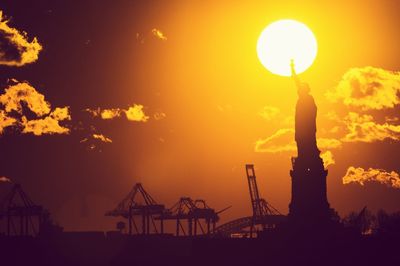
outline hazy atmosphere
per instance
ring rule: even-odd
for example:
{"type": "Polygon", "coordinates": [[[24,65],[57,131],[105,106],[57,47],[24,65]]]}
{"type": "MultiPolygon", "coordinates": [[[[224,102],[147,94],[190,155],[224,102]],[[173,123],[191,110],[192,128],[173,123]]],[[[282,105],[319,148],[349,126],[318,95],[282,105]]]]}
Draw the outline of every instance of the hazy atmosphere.
{"type": "Polygon", "coordinates": [[[260,192],[265,199],[282,213],[287,214],[291,188],[291,157],[297,154],[294,136],[294,117],[297,91],[290,77],[274,75],[264,68],[257,54],[257,41],[264,28],[273,21],[289,18],[301,21],[314,33],[318,45],[316,57],[311,67],[298,76],[308,83],[318,108],[317,125],[317,144],[329,173],[327,179],[329,202],[342,216],[367,206],[372,210],[399,211],[400,185],[398,154],[400,147],[400,68],[399,1],[393,1],[216,1],[26,1],[14,0],[0,2],[0,192],[4,194],[13,184],[19,183],[31,199],[49,209],[54,220],[67,230],[110,230],[115,228],[116,219],[104,216],[105,212],[114,208],[137,182],[141,183],[156,201],[171,207],[182,195],[203,199],[216,210],[233,206],[221,214],[221,223],[251,214],[245,168],[245,163],[254,163],[260,192]]]}

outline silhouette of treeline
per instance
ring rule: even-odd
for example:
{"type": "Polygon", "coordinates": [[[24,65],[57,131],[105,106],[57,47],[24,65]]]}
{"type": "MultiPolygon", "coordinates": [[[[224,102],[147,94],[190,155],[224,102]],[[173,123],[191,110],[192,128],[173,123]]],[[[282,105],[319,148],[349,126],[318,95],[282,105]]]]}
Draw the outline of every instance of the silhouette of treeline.
{"type": "Polygon", "coordinates": [[[389,213],[382,209],[381,209],[374,213],[365,207],[359,212],[352,211],[342,219],[342,223],[347,227],[355,228],[360,234],[367,235],[395,235],[400,236],[400,211],[389,213]]]}

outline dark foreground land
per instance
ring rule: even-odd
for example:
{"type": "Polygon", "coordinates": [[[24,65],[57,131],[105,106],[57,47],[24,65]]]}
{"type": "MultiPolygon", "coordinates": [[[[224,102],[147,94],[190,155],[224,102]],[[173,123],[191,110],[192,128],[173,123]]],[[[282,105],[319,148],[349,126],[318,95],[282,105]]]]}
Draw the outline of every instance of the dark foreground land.
{"type": "Polygon", "coordinates": [[[346,237],[332,236],[328,237],[316,236],[295,236],[285,237],[273,235],[255,239],[191,238],[164,236],[131,237],[125,236],[106,237],[101,233],[64,233],[56,237],[20,238],[0,237],[0,265],[8,266],[15,265],[112,265],[251,265],[383,265],[400,265],[400,237],[379,236],[360,236],[346,237]]]}

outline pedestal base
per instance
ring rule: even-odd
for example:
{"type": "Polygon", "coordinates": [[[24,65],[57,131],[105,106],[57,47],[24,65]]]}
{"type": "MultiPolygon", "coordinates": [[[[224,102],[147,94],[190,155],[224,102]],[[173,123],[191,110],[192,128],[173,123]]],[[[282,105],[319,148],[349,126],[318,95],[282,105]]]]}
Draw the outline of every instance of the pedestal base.
{"type": "Polygon", "coordinates": [[[330,208],[327,198],[326,185],[326,179],[328,172],[324,167],[322,159],[318,156],[313,157],[315,158],[292,158],[293,170],[289,171],[292,178],[292,198],[289,207],[289,219],[290,223],[307,226],[316,226],[329,223],[332,219],[332,215],[336,212],[330,208]]]}

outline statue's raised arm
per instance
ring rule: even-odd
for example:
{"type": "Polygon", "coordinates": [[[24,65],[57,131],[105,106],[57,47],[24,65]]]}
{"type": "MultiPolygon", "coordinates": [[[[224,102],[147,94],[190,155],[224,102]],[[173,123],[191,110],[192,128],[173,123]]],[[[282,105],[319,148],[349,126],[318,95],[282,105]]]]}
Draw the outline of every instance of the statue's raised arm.
{"type": "Polygon", "coordinates": [[[301,85],[301,84],[300,80],[295,71],[294,59],[291,59],[290,61],[291,73],[292,77],[295,82],[297,88],[299,89],[301,85]]]}

